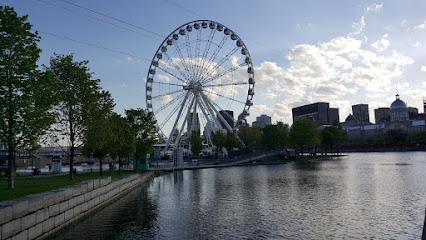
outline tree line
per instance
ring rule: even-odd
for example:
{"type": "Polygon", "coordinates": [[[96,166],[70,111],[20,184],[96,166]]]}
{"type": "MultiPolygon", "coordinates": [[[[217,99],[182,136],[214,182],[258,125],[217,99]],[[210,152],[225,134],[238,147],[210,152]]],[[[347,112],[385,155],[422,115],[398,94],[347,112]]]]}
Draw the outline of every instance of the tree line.
{"type": "Polygon", "coordinates": [[[28,15],[18,16],[13,8],[6,6],[0,6],[0,134],[0,143],[4,144],[7,150],[8,168],[8,189],[14,189],[15,163],[17,151],[24,150],[31,154],[41,147],[41,143],[54,144],[59,147],[68,146],[64,151],[69,151],[70,167],[69,179],[73,179],[73,167],[76,148],[82,147],[83,154],[99,158],[101,166],[103,158],[109,155],[114,159],[118,158],[120,167],[122,159],[128,157],[142,158],[152,151],[152,146],[156,142],[155,121],[152,114],[142,109],[134,109],[126,110],[124,117],[113,111],[115,105],[110,93],[101,88],[99,79],[94,79],[93,75],[88,66],[89,61],[75,61],[72,54],[68,55],[56,54],[51,57],[49,65],[38,66],[37,62],[40,56],[41,50],[37,45],[41,38],[28,21],[28,15]]]}
{"type": "MultiPolygon", "coordinates": [[[[219,151],[224,147],[229,151],[235,148],[243,148],[254,151],[259,150],[282,150],[290,148],[296,148],[302,155],[306,149],[320,149],[325,152],[339,151],[337,146],[347,141],[347,135],[340,125],[337,121],[321,130],[317,129],[312,121],[308,119],[297,118],[291,127],[287,124],[280,122],[270,125],[266,125],[264,129],[262,130],[255,126],[243,125],[239,127],[237,133],[230,132],[226,132],[219,130],[214,133],[212,137],[212,141],[219,151]]],[[[191,135],[190,139],[191,149],[192,153],[196,156],[202,151],[202,141],[199,131],[194,131],[191,135]]]]}

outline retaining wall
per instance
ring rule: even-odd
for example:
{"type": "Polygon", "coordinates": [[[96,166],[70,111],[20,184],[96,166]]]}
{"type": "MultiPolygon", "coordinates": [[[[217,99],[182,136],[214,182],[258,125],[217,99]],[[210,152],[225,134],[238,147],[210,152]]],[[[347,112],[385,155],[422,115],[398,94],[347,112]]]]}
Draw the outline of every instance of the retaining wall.
{"type": "Polygon", "coordinates": [[[22,239],[27,240],[38,239],[42,239],[54,233],[105,205],[145,182],[154,178],[154,173],[147,173],[142,175],[140,174],[129,175],[112,181],[110,177],[99,178],[92,180],[88,180],[74,185],[38,194],[30,195],[26,197],[12,201],[0,202],[0,240],[13,239],[22,239]]]}

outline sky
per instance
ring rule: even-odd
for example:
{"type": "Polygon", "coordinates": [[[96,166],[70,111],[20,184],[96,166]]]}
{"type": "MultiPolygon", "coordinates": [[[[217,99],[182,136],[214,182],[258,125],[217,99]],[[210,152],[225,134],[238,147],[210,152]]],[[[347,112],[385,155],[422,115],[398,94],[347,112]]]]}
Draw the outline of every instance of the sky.
{"type": "Polygon", "coordinates": [[[289,1],[267,0],[263,1],[243,0],[228,1],[162,0],[155,1],[69,0],[2,0],[1,4],[14,7],[19,15],[29,15],[29,21],[42,37],[39,46],[42,50],[38,66],[49,65],[49,59],[55,54],[73,54],[76,61],[88,60],[94,78],[99,78],[104,89],[110,91],[116,103],[115,110],[121,114],[128,108],[145,108],[145,83],[152,57],[166,36],[179,26],[194,20],[207,19],[221,23],[235,31],[244,42],[251,55],[256,82],[253,103],[248,120],[249,124],[262,114],[272,115],[272,122],[281,121],[292,124],[291,108],[315,102],[329,102],[331,107],[338,107],[341,122],[351,113],[351,106],[360,103],[369,104],[370,120],[374,123],[374,108],[389,107],[397,93],[408,106],[417,108],[423,113],[423,100],[426,96],[426,9],[426,0],[402,1],[396,0],[382,1],[351,1],[347,0],[321,1],[289,1]]]}

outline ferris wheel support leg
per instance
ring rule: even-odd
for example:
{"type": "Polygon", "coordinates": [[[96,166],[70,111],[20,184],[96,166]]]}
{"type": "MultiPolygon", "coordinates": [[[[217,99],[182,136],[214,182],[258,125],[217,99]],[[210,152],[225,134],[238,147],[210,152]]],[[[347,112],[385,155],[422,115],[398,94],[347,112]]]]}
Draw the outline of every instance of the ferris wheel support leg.
{"type": "Polygon", "coordinates": [[[172,137],[177,124],[180,118],[181,114],[182,111],[184,107],[189,94],[190,93],[187,93],[184,99],[180,109],[178,115],[171,131],[168,139],[167,142],[165,149],[166,152],[168,148],[172,137]]]}
{"type": "Polygon", "coordinates": [[[183,129],[188,119],[189,114],[193,104],[194,104],[195,100],[196,99],[193,99],[190,106],[189,107],[185,118],[178,133],[177,140],[176,138],[176,142],[178,145],[181,138],[183,129]]]}
{"type": "Polygon", "coordinates": [[[225,126],[229,131],[233,132],[233,127],[231,127],[227,121],[223,118],[222,114],[219,114],[218,110],[214,107],[210,100],[202,93],[202,95],[206,104],[210,105],[210,107],[216,114],[219,118],[220,120],[225,126]]]}
{"type": "Polygon", "coordinates": [[[207,124],[210,131],[214,133],[216,132],[216,129],[212,123],[207,113],[206,112],[206,111],[201,103],[199,98],[197,94],[194,94],[196,101],[200,108],[207,121],[207,124]]]}

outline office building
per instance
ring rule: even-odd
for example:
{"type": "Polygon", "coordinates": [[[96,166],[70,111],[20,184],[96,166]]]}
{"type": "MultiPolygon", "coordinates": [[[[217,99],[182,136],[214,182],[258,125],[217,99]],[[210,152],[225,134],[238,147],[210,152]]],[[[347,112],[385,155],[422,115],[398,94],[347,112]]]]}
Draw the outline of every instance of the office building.
{"type": "Polygon", "coordinates": [[[271,123],[271,117],[264,114],[260,115],[262,116],[256,117],[256,121],[253,122],[252,125],[253,126],[257,127],[261,129],[263,129],[266,125],[270,125],[271,123]]]}
{"type": "Polygon", "coordinates": [[[194,119],[194,114],[192,112],[188,115],[187,124],[187,130],[190,134],[189,133],[189,137],[192,132],[193,131],[200,130],[200,124],[199,117],[198,113],[195,114],[195,118],[194,119]],[[192,124],[193,122],[194,120],[194,124],[192,124]]]}
{"type": "Polygon", "coordinates": [[[331,108],[329,107],[329,103],[323,102],[317,102],[319,103],[315,103],[298,107],[292,109],[293,121],[298,118],[304,118],[312,120],[315,125],[315,126],[330,125],[335,121],[339,121],[339,113],[337,108],[331,108]]]}
{"type": "Polygon", "coordinates": [[[390,108],[379,108],[374,110],[375,116],[375,122],[376,124],[380,124],[390,122],[390,108]]]}
{"type": "Polygon", "coordinates": [[[369,117],[369,115],[368,104],[358,104],[352,106],[352,112],[354,117],[362,124],[368,123],[370,122],[369,117]]]}

